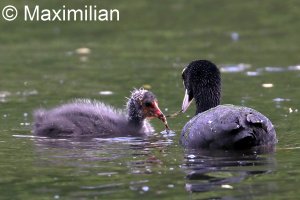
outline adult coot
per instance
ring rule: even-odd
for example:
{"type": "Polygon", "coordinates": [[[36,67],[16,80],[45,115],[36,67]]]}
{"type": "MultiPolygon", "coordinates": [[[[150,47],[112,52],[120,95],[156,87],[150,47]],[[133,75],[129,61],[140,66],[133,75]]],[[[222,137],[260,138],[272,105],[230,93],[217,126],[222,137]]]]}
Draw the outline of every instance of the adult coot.
{"type": "Polygon", "coordinates": [[[196,105],[196,114],[184,127],[181,134],[180,143],[187,148],[200,148],[223,149],[245,149],[262,145],[272,145],[277,143],[276,134],[273,126],[270,120],[262,114],[252,108],[230,105],[220,105],[221,85],[220,71],[218,69],[212,62],[205,60],[197,60],[192,62],[183,70],[182,75],[183,82],[185,89],[185,94],[182,106],[182,112],[185,112],[194,98],[196,105]]]}
{"type": "Polygon", "coordinates": [[[153,132],[154,130],[147,119],[150,118],[158,118],[164,122],[168,129],[166,119],[158,106],[157,100],[152,92],[143,89],[133,90],[130,98],[128,98],[127,107],[127,112],[125,111],[115,109],[98,101],[84,100],[75,100],[75,102],[65,104],[50,110],[39,109],[34,112],[34,124],[33,133],[37,135],[54,137],[63,136],[84,136],[107,137],[132,136],[138,136],[153,132]]]}

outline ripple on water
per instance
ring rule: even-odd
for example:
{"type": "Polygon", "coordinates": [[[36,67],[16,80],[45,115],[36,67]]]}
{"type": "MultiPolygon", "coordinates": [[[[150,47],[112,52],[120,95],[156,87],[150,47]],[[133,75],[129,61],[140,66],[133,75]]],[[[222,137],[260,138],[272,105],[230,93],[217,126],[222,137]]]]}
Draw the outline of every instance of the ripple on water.
{"type": "Polygon", "coordinates": [[[36,95],[38,94],[38,91],[36,90],[26,90],[22,91],[18,91],[14,94],[17,96],[23,96],[24,97],[36,95]]]}
{"type": "Polygon", "coordinates": [[[295,71],[300,70],[300,65],[295,65],[297,66],[290,66],[289,65],[288,70],[293,71],[295,71]]]}
{"type": "Polygon", "coordinates": [[[273,101],[274,103],[275,101],[276,107],[277,108],[281,108],[281,104],[284,102],[288,102],[292,100],[287,98],[282,98],[276,97],[278,98],[274,98],[273,101]]]}
{"type": "Polygon", "coordinates": [[[244,71],[247,69],[251,68],[251,65],[249,64],[239,63],[241,64],[231,65],[226,65],[221,67],[220,71],[226,73],[236,73],[244,71]]]}
{"type": "Polygon", "coordinates": [[[7,91],[0,91],[0,102],[6,102],[7,101],[7,97],[11,95],[11,93],[7,91]]]}
{"type": "Polygon", "coordinates": [[[12,135],[13,137],[20,138],[29,138],[44,139],[48,139],[45,137],[43,137],[31,135],[20,135],[14,134],[16,135],[12,135]]]}
{"type": "Polygon", "coordinates": [[[23,91],[18,91],[15,93],[14,93],[7,91],[0,91],[0,102],[6,102],[8,101],[8,97],[19,96],[25,97],[30,96],[37,95],[38,93],[38,91],[36,90],[25,90],[23,91]]]}
{"type": "Polygon", "coordinates": [[[99,189],[103,189],[112,188],[119,187],[125,184],[121,183],[113,183],[111,184],[96,185],[94,186],[81,186],[81,189],[92,190],[99,189]]]}
{"type": "Polygon", "coordinates": [[[281,72],[286,71],[286,68],[282,67],[277,67],[269,66],[264,68],[266,72],[281,72]]]}
{"type": "Polygon", "coordinates": [[[257,76],[261,75],[261,72],[257,71],[247,71],[246,74],[248,76],[257,76]]]}
{"type": "Polygon", "coordinates": [[[187,151],[185,155],[185,164],[181,167],[186,173],[186,180],[185,189],[190,192],[197,192],[216,191],[222,189],[236,189],[235,187],[242,187],[237,184],[254,175],[271,173],[275,168],[275,160],[272,154],[268,155],[260,155],[261,153],[274,152],[273,148],[268,149],[259,149],[247,152],[231,152],[217,151],[195,150],[187,151]]]}
{"type": "Polygon", "coordinates": [[[282,98],[274,98],[273,101],[275,102],[279,102],[290,101],[290,99],[282,98]]]}
{"type": "Polygon", "coordinates": [[[244,73],[248,76],[259,76],[263,74],[261,73],[276,73],[290,71],[299,71],[300,69],[300,65],[290,66],[286,67],[280,66],[268,66],[260,68],[255,69],[257,70],[251,71],[247,71],[250,67],[251,69],[251,65],[249,64],[239,63],[241,64],[225,65],[220,68],[221,73],[222,72],[227,73],[236,73],[245,71],[247,72],[244,73]]]}
{"type": "Polygon", "coordinates": [[[276,66],[278,67],[272,66],[268,66],[263,68],[259,68],[255,71],[259,72],[263,72],[261,71],[273,73],[274,71],[274,73],[278,72],[293,71],[299,71],[300,69],[300,65],[296,65],[294,66],[290,66],[286,67],[280,66],[281,67],[276,66]]]}
{"type": "Polygon", "coordinates": [[[111,91],[100,91],[99,94],[105,96],[113,95],[114,93],[111,91]]]}
{"type": "Polygon", "coordinates": [[[102,173],[97,173],[98,176],[108,176],[109,177],[113,175],[117,175],[119,173],[117,172],[100,172],[102,173]]]}

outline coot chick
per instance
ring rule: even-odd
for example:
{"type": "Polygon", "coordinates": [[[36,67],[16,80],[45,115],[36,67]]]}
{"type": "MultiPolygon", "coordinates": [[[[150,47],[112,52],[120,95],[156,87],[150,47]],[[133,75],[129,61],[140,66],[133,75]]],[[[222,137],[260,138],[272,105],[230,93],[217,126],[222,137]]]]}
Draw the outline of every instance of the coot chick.
{"type": "Polygon", "coordinates": [[[196,114],[184,127],[181,134],[180,142],[184,147],[189,148],[232,149],[248,149],[255,146],[266,145],[273,145],[277,143],[276,134],[272,122],[265,116],[252,108],[230,105],[220,105],[221,87],[221,81],[220,72],[216,65],[209,61],[205,60],[197,60],[192,62],[183,70],[182,75],[183,82],[185,89],[185,94],[182,106],[182,112],[185,112],[194,98],[196,105],[196,114]]]}
{"type": "Polygon", "coordinates": [[[71,103],[65,104],[50,110],[41,109],[34,111],[34,124],[33,133],[40,136],[56,137],[75,136],[113,137],[128,136],[141,136],[153,132],[154,130],[147,119],[154,118],[158,118],[164,122],[168,129],[166,119],[158,106],[157,100],[155,96],[152,92],[142,89],[137,89],[132,92],[130,99],[128,97],[127,107],[126,111],[119,110],[98,101],[93,101],[84,99],[82,100],[76,100],[71,103]]]}

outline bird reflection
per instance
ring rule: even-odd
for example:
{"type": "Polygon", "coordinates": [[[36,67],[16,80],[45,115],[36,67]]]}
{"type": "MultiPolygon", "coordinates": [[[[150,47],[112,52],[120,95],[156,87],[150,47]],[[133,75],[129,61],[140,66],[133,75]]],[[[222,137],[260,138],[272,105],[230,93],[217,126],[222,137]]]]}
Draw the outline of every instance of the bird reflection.
{"type": "Polygon", "coordinates": [[[233,189],[232,184],[239,183],[248,178],[249,177],[260,174],[266,174],[272,172],[275,168],[275,159],[273,156],[274,149],[271,147],[262,147],[246,151],[228,151],[196,150],[186,150],[184,158],[184,165],[182,166],[186,174],[186,183],[185,187],[188,192],[205,192],[215,190],[222,188],[227,189],[233,189]]]}
{"type": "Polygon", "coordinates": [[[44,138],[40,137],[34,139],[35,149],[36,152],[42,160],[46,161],[46,164],[69,166],[80,166],[84,165],[86,167],[98,165],[105,166],[107,165],[103,161],[115,163],[115,167],[119,163],[130,163],[132,169],[141,165],[141,161],[144,165],[148,165],[152,163],[159,163],[160,161],[152,153],[152,149],[164,149],[172,143],[172,140],[156,137],[129,137],[107,138],[44,138]]]}

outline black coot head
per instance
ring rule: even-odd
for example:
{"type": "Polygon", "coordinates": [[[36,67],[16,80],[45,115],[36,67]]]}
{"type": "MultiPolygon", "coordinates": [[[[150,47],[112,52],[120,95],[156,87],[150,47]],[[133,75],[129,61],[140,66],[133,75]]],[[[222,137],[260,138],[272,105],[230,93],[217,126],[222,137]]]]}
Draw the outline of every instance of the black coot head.
{"type": "Polygon", "coordinates": [[[220,100],[221,84],[220,72],[216,65],[209,61],[205,60],[197,60],[191,62],[188,66],[183,69],[182,74],[183,83],[185,88],[185,95],[182,106],[182,111],[185,112],[194,98],[197,106],[197,112],[201,112],[211,108],[218,105],[220,100]]]}
{"type": "Polygon", "coordinates": [[[137,89],[139,90],[135,90],[132,92],[131,99],[135,102],[136,108],[138,111],[139,109],[139,113],[142,117],[143,118],[158,118],[164,122],[165,123],[166,123],[166,119],[164,114],[161,111],[158,105],[158,102],[154,94],[151,92],[147,90],[143,89],[137,89]]]}

